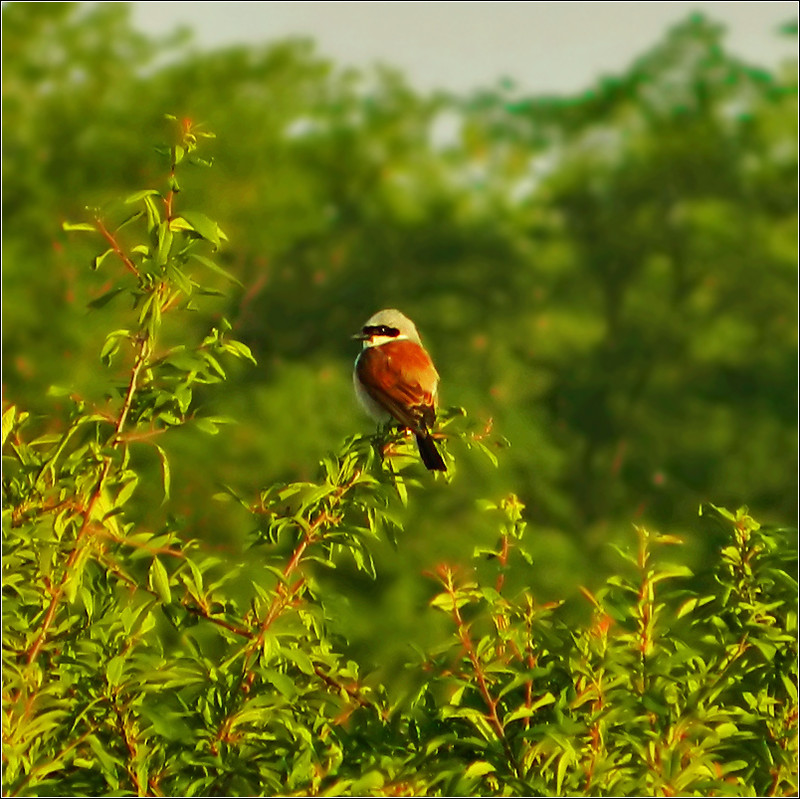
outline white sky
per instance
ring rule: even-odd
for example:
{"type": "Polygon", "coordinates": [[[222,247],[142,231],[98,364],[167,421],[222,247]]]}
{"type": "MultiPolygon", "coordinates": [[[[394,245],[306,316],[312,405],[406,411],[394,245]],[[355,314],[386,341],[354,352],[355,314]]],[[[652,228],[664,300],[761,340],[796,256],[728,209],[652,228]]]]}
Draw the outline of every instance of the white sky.
{"type": "Polygon", "coordinates": [[[315,40],[320,52],[342,66],[366,67],[379,62],[401,69],[413,87],[425,91],[440,88],[461,92],[494,86],[501,77],[511,77],[523,90],[535,93],[575,92],[586,88],[600,75],[617,74],[660,39],[667,28],[697,10],[727,27],[729,49],[753,64],[774,67],[782,60],[797,55],[797,39],[774,35],[779,25],[798,18],[797,2],[751,2],[171,2],[132,2],[134,24],[149,34],[164,34],[183,24],[193,30],[195,43],[204,48],[240,43],[264,43],[289,36],[306,36],[315,40]]]}

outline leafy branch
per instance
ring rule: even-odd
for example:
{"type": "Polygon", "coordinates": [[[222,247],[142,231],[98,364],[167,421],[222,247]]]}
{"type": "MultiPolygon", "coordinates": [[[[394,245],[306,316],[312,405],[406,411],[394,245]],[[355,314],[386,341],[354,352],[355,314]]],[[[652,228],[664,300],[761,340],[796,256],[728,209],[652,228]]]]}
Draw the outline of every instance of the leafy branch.
{"type": "MultiPolygon", "coordinates": [[[[442,564],[432,570],[439,587],[429,606],[442,614],[443,635],[420,657],[409,656],[395,682],[332,623],[337,605],[319,574],[346,564],[376,580],[375,543],[382,537],[402,548],[407,512],[425,488],[412,442],[392,430],[347,439],[338,452],[323,458],[316,479],[270,485],[254,499],[229,486],[221,497],[239,502],[252,526],[246,552],[221,556],[176,519],[169,457],[156,439],[185,424],[214,433],[224,420],[199,414],[195,389],[225,380],[225,358],[253,361],[226,321],[195,336],[183,320],[216,291],[196,274],[236,280],[213,260],[225,237],[217,224],[201,213],[184,210],[180,182],[184,167],[208,163],[196,152],[209,136],[188,120],[175,121],[175,138],[166,149],[166,189],[147,189],[69,229],[93,234],[105,249],[93,262],[94,269],[111,269],[112,287],[90,305],[99,309],[124,296],[130,300],[99,348],[108,398],[101,408],[70,390],[68,411],[42,423],[13,405],[3,412],[4,476],[4,787],[8,795],[132,793],[138,795],[485,795],[665,795],[797,792],[797,710],[796,551],[793,531],[760,526],[745,509],[702,508],[723,542],[706,576],[664,559],[664,548],[681,546],[679,538],[637,526],[631,548],[617,547],[621,567],[595,592],[584,589],[590,617],[561,600],[542,602],[535,595],[539,573],[524,505],[515,495],[480,505],[498,521],[495,545],[476,547],[470,564],[442,564]],[[156,531],[141,522],[139,487],[159,479],[152,456],[143,468],[138,452],[155,453],[167,519],[156,531]]],[[[497,461],[490,423],[475,432],[461,409],[445,409],[439,436],[452,452],[476,450],[497,461]]]]}

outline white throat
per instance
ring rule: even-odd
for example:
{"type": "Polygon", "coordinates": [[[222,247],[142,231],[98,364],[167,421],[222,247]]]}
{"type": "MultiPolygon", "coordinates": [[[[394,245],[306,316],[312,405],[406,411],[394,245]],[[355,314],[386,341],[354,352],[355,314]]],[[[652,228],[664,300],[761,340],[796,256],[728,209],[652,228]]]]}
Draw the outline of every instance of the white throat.
{"type": "Polygon", "coordinates": [[[402,334],[394,336],[376,335],[363,341],[363,348],[365,349],[371,347],[381,346],[394,341],[409,340],[407,335],[402,334]]]}

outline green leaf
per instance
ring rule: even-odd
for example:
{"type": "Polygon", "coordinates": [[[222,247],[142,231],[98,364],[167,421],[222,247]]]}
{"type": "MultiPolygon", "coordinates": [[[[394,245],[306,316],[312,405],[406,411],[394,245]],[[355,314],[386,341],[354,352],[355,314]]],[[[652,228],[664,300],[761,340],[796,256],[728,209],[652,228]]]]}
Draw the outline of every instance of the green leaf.
{"type": "Polygon", "coordinates": [[[102,263],[108,256],[114,252],[114,248],[109,248],[99,255],[94,258],[92,265],[92,270],[98,270],[102,263]]]}
{"type": "Polygon", "coordinates": [[[156,262],[158,266],[163,266],[167,263],[172,245],[173,239],[173,235],[166,222],[161,222],[158,228],[158,238],[156,256],[156,262]]]}
{"type": "Polygon", "coordinates": [[[470,445],[476,448],[486,456],[492,465],[496,468],[499,466],[499,461],[497,455],[488,447],[480,441],[475,440],[469,443],[470,445]]]}
{"type": "Polygon", "coordinates": [[[119,685],[122,676],[123,668],[125,664],[124,658],[120,656],[115,656],[107,664],[105,670],[106,678],[110,686],[114,687],[119,685]]]}
{"type": "Polygon", "coordinates": [[[201,417],[193,420],[197,428],[203,432],[210,435],[217,435],[220,431],[218,426],[212,419],[201,417]]]}
{"type": "Polygon", "coordinates": [[[65,231],[87,231],[92,232],[96,231],[95,225],[88,223],[76,223],[62,222],[62,229],[65,231]]]}
{"type": "Polygon", "coordinates": [[[135,212],[129,216],[125,219],[116,227],[115,232],[119,231],[133,222],[139,219],[144,215],[144,211],[140,210],[135,212]]]}
{"type": "Polygon", "coordinates": [[[654,583],[667,579],[682,578],[687,578],[693,575],[692,570],[687,566],[680,564],[665,564],[658,568],[657,572],[652,576],[651,581],[654,583]]]}
{"type": "Polygon", "coordinates": [[[228,280],[242,287],[243,285],[234,275],[221,267],[209,258],[198,253],[190,253],[189,256],[207,268],[226,278],[228,280]]]}
{"type": "Polygon", "coordinates": [[[166,605],[171,602],[171,594],[168,575],[166,570],[157,557],[155,557],[151,565],[149,575],[149,581],[151,589],[155,591],[162,603],[166,605]]]}
{"type": "Polygon", "coordinates": [[[216,247],[220,247],[220,240],[227,240],[227,237],[216,222],[212,220],[204,214],[196,211],[185,211],[183,214],[184,219],[191,225],[195,232],[203,238],[210,242],[216,247]]]}
{"type": "Polygon", "coordinates": [[[128,196],[124,202],[127,204],[133,204],[145,198],[151,198],[156,196],[160,197],[160,193],[157,190],[151,189],[139,191],[128,196]]]}
{"type": "Polygon", "coordinates": [[[235,340],[226,340],[223,346],[223,349],[241,359],[248,360],[256,366],[257,362],[250,349],[242,342],[235,340]]]}
{"type": "Polygon", "coordinates": [[[2,444],[4,445],[10,433],[13,428],[16,417],[16,406],[12,405],[2,413],[2,444]]]}
{"type": "Polygon", "coordinates": [[[144,199],[145,207],[147,214],[147,226],[148,232],[152,233],[159,225],[161,221],[161,216],[160,211],[155,202],[153,196],[145,196],[144,199]]]}
{"type": "Polygon", "coordinates": [[[170,493],[171,480],[169,460],[165,451],[158,445],[153,444],[158,454],[160,462],[162,479],[162,484],[164,495],[163,502],[165,502],[169,499],[170,493]]]}
{"type": "Polygon", "coordinates": [[[312,662],[308,655],[302,649],[296,648],[282,648],[281,651],[283,655],[297,666],[300,671],[307,675],[314,675],[314,667],[312,662]]]}
{"type": "Polygon", "coordinates": [[[380,790],[385,783],[385,776],[375,769],[366,772],[353,782],[351,789],[348,793],[354,796],[366,796],[380,790]]]}
{"type": "Polygon", "coordinates": [[[121,508],[130,498],[135,490],[139,480],[139,476],[134,473],[130,479],[123,485],[116,498],[114,503],[117,508],[121,508]]]}
{"type": "Polygon", "coordinates": [[[679,619],[688,614],[693,612],[697,605],[699,600],[698,597],[691,597],[683,602],[676,613],[676,618],[679,619]]]}
{"type": "Polygon", "coordinates": [[[295,683],[289,676],[273,669],[265,669],[263,673],[264,678],[274,685],[283,696],[290,700],[294,700],[298,693],[295,683]]]}
{"type": "Polygon", "coordinates": [[[471,778],[479,777],[497,770],[495,768],[492,764],[485,761],[475,761],[466,768],[464,774],[465,776],[471,778]]]}
{"type": "Polygon", "coordinates": [[[118,350],[120,345],[120,341],[130,336],[130,331],[126,329],[118,329],[108,334],[100,354],[100,358],[106,365],[110,365],[111,360],[118,350]]]}
{"type": "Polygon", "coordinates": [[[191,295],[193,287],[191,281],[184,272],[173,263],[171,262],[166,265],[166,274],[169,279],[174,282],[177,287],[186,295],[191,295]]]}
{"type": "Polygon", "coordinates": [[[88,308],[97,309],[101,308],[108,304],[112,299],[125,290],[125,286],[116,286],[99,297],[91,301],[87,305],[88,308]]]}
{"type": "Polygon", "coordinates": [[[537,710],[544,706],[555,702],[555,696],[549,692],[546,693],[534,700],[530,707],[519,707],[508,714],[503,720],[504,725],[508,724],[514,721],[529,718],[536,714],[537,710]]]}
{"type": "Polygon", "coordinates": [[[190,231],[194,231],[194,227],[184,218],[180,216],[171,219],[169,225],[171,231],[175,232],[190,231]]]}
{"type": "Polygon", "coordinates": [[[574,755],[572,751],[564,751],[560,758],[559,757],[556,773],[556,795],[562,795],[563,782],[567,771],[574,759],[574,755]]]}
{"type": "Polygon", "coordinates": [[[488,741],[495,741],[497,738],[497,732],[488,720],[485,714],[479,710],[469,707],[446,707],[442,709],[442,715],[447,718],[463,718],[469,721],[483,738],[488,741]]]}

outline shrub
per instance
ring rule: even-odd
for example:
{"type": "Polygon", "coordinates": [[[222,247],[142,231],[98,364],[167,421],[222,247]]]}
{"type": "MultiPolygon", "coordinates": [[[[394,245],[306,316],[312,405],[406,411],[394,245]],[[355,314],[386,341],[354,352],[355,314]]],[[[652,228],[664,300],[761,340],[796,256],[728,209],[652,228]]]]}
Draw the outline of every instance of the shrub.
{"type": "MultiPolygon", "coordinates": [[[[406,663],[404,675],[392,679],[355,658],[334,625],[335,599],[317,576],[345,560],[374,577],[373,542],[384,534],[397,542],[404,526],[402,509],[424,490],[412,446],[397,432],[353,437],[322,461],[317,480],[277,484],[248,499],[229,487],[223,495],[240,503],[254,522],[247,559],[221,558],[170,518],[155,532],[142,522],[134,501],[142,480],[159,464],[164,505],[169,508],[172,489],[169,457],[158,441],[179,426],[216,434],[228,419],[201,415],[196,391],[226,378],[226,360],[253,360],[223,320],[194,341],[188,319],[218,293],[197,274],[235,280],[213,260],[225,234],[207,215],[182,209],[179,175],[188,164],[203,165],[197,147],[209,134],[189,121],[175,122],[178,134],[169,149],[165,190],[144,190],[69,230],[94,234],[104,245],[92,268],[118,270],[94,308],[130,299],[99,349],[107,376],[103,403],[67,394],[68,412],[37,420],[11,404],[3,414],[4,785],[7,795],[426,795],[673,794],[790,795],[797,791],[796,549],[788,530],[762,528],[744,510],[701,509],[725,538],[709,571],[716,589],[660,556],[680,539],[638,528],[632,553],[621,549],[620,571],[597,593],[585,592],[593,613],[585,627],[572,624],[559,602],[538,603],[523,506],[513,495],[483,508],[498,517],[497,546],[476,549],[472,564],[430,564],[435,591],[428,614],[444,613],[451,629],[436,646],[406,663]]],[[[443,436],[453,449],[491,450],[461,412],[443,413],[443,436]]]]}

